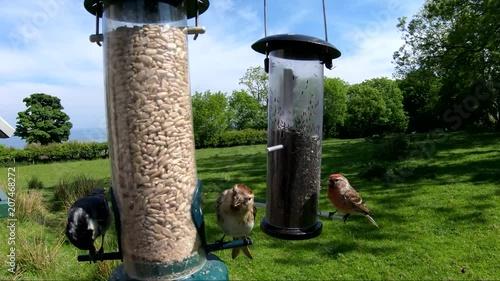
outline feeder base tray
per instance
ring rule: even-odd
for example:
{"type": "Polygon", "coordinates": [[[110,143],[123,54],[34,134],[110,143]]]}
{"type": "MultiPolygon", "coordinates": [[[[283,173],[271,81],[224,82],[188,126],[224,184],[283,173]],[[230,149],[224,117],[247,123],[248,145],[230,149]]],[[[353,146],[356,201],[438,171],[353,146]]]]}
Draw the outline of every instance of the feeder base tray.
{"type": "MultiPolygon", "coordinates": [[[[227,267],[218,257],[214,255],[209,253],[207,256],[207,260],[204,266],[197,271],[186,277],[181,278],[176,280],[229,280],[228,272],[227,267]]],[[[132,278],[125,272],[123,264],[120,264],[113,272],[108,280],[111,281],[141,281],[136,279],[132,278]]]]}
{"type": "Polygon", "coordinates": [[[261,230],[268,235],[279,239],[288,240],[302,240],[311,239],[316,237],[320,235],[322,231],[322,222],[318,220],[315,225],[309,227],[299,228],[288,228],[275,226],[268,223],[265,218],[263,218],[260,225],[261,230]]]}

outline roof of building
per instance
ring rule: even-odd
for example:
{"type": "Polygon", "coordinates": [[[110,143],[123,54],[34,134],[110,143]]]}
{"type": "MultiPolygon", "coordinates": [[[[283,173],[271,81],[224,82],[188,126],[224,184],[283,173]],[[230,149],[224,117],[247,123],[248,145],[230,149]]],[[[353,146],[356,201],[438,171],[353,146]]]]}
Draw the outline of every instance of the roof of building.
{"type": "Polygon", "coordinates": [[[15,130],[12,126],[10,126],[1,116],[0,118],[0,138],[10,138],[13,134],[15,130]]]}

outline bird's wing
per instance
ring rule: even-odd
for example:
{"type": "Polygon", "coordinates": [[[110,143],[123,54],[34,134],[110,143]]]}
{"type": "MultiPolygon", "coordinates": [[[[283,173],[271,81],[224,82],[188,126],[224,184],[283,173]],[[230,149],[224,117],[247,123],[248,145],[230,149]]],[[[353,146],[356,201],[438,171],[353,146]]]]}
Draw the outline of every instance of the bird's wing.
{"type": "Polygon", "coordinates": [[[110,223],[111,217],[111,212],[107,201],[104,195],[102,194],[98,194],[100,195],[94,195],[93,198],[95,201],[97,211],[96,214],[96,220],[99,222],[105,222],[110,223]]]}
{"type": "Polygon", "coordinates": [[[224,197],[227,192],[225,191],[218,196],[218,197],[216,201],[216,212],[217,222],[223,222],[223,220],[221,216],[222,206],[224,199],[224,197]]]}
{"type": "Polygon", "coordinates": [[[106,197],[102,194],[94,194],[96,195],[89,196],[86,209],[89,214],[90,219],[94,221],[97,225],[97,230],[96,228],[94,234],[96,238],[102,235],[107,231],[111,224],[112,220],[112,213],[109,207],[106,197]]]}
{"type": "Polygon", "coordinates": [[[357,191],[352,188],[348,188],[350,189],[345,189],[343,193],[342,194],[346,200],[347,200],[353,204],[353,205],[359,209],[359,211],[367,214],[371,214],[370,210],[365,206],[362,199],[357,191]]]}
{"type": "Polygon", "coordinates": [[[254,221],[255,221],[257,213],[257,208],[254,204],[253,207],[253,217],[254,221]]]}

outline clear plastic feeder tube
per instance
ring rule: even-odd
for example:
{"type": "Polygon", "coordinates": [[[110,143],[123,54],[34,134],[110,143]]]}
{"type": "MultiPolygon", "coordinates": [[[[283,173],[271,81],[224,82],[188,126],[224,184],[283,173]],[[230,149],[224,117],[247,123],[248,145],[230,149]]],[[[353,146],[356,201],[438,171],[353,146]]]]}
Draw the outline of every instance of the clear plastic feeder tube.
{"type": "Polygon", "coordinates": [[[107,112],[113,184],[121,216],[121,238],[124,267],[128,275],[136,279],[181,278],[202,267],[207,259],[191,217],[192,197],[197,185],[197,176],[194,153],[195,149],[193,130],[188,65],[188,49],[185,28],[187,24],[186,10],[183,1],[124,0],[120,1],[110,1],[103,12],[104,56],[107,112]]]}
{"type": "Polygon", "coordinates": [[[268,133],[268,147],[282,145],[283,148],[268,153],[267,185],[267,195],[265,223],[273,227],[282,228],[285,237],[291,228],[292,236],[294,227],[299,233],[306,229],[318,227],[317,210],[320,185],[322,124],[323,116],[323,72],[324,65],[318,60],[297,60],[293,58],[287,58],[287,52],[282,49],[271,51],[269,56],[268,133]]]}

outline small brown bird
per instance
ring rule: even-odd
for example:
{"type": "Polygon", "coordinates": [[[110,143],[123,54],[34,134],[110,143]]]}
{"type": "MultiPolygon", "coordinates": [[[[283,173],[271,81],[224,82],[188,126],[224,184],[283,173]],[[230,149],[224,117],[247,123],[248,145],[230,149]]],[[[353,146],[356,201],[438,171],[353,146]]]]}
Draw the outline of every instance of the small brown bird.
{"type": "Polygon", "coordinates": [[[344,213],[343,219],[344,223],[350,215],[361,215],[365,216],[368,220],[378,228],[378,226],[374,219],[371,217],[372,213],[365,205],[362,199],[359,194],[349,183],[347,179],[343,176],[339,174],[333,174],[329,176],[328,185],[328,196],[330,200],[337,210],[337,211],[329,213],[330,218],[335,212],[340,211],[344,213]]]}
{"type": "MultiPolygon", "coordinates": [[[[220,194],[216,202],[217,222],[224,235],[219,242],[222,243],[225,236],[232,236],[234,240],[243,239],[247,239],[249,234],[253,228],[257,210],[254,204],[254,195],[251,189],[245,185],[241,184],[236,184],[233,188],[227,189],[220,194]]],[[[232,249],[232,257],[233,259],[237,257],[241,250],[248,258],[252,259],[252,257],[247,246],[248,245],[232,249]]]]}

